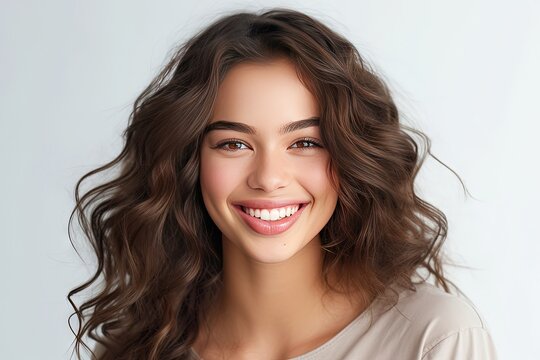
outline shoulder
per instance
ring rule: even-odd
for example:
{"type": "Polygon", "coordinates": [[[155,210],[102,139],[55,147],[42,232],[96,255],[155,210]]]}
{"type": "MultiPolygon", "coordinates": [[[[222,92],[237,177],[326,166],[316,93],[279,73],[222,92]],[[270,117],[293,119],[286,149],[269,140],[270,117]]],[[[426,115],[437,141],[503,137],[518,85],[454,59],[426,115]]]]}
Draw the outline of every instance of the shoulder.
{"type": "Polygon", "coordinates": [[[428,283],[416,285],[416,291],[406,290],[402,291],[398,301],[393,310],[406,326],[410,335],[416,339],[422,359],[443,359],[460,358],[495,359],[495,349],[485,321],[478,310],[471,301],[463,295],[450,294],[428,283]]]}
{"type": "Polygon", "coordinates": [[[395,289],[399,296],[397,302],[389,304],[385,296],[378,297],[363,313],[331,340],[313,351],[295,359],[309,360],[318,359],[340,359],[349,360],[364,359],[393,360],[397,358],[407,360],[450,360],[459,359],[496,360],[495,350],[484,320],[470,300],[463,296],[448,293],[432,285],[426,283],[416,285],[416,291],[405,289],[395,289]]]}
{"type": "Polygon", "coordinates": [[[415,324],[421,324],[425,326],[429,324],[441,331],[450,331],[468,328],[481,328],[486,329],[486,325],[485,321],[471,301],[467,298],[454,294],[450,294],[435,286],[427,283],[416,285],[416,291],[405,290],[400,293],[400,298],[394,308],[404,317],[415,324]]]}

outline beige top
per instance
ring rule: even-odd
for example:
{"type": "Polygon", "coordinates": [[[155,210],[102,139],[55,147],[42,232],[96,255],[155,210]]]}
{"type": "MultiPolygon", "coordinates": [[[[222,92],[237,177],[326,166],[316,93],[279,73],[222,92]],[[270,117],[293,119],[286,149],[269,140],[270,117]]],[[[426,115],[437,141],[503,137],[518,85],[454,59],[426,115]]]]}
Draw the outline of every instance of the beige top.
{"type": "MultiPolygon", "coordinates": [[[[417,285],[417,292],[403,290],[396,305],[386,312],[381,314],[382,305],[376,300],[369,307],[332,338],[317,348],[297,357],[290,360],[356,360],[363,359],[392,360],[435,359],[440,360],[453,359],[496,360],[495,348],[485,322],[471,302],[463,297],[446,293],[442,290],[430,284],[417,285]],[[371,327],[367,329],[371,318],[373,321],[371,327]]],[[[192,348],[194,359],[200,359],[192,348]]]]}
{"type": "MultiPolygon", "coordinates": [[[[289,360],[356,360],[362,359],[397,360],[448,360],[453,359],[496,360],[496,351],[485,322],[472,303],[464,297],[446,293],[442,290],[430,284],[417,285],[417,291],[404,290],[400,292],[398,302],[388,311],[382,312],[382,304],[376,300],[363,312],[332,338],[315,349],[289,360]]],[[[192,348],[192,359],[201,359],[192,348]]],[[[100,354],[102,350],[99,345],[96,349],[100,354]]]]}

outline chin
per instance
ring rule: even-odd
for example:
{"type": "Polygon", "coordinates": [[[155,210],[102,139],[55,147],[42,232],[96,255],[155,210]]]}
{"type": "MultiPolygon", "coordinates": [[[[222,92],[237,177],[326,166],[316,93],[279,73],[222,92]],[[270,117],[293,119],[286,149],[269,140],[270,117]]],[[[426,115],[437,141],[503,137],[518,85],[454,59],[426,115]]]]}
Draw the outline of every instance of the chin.
{"type": "Polygon", "coordinates": [[[296,236],[296,240],[291,240],[284,237],[280,239],[279,237],[272,238],[244,239],[240,242],[236,242],[234,248],[240,251],[244,257],[246,257],[255,262],[267,264],[271,264],[282,263],[292,259],[304,251],[307,247],[314,239],[310,241],[305,240],[301,243],[298,242],[298,236],[296,236]]]}
{"type": "Polygon", "coordinates": [[[285,249],[275,249],[271,252],[259,251],[254,251],[247,254],[252,260],[259,263],[268,264],[274,264],[283,263],[289,260],[295,256],[299,252],[287,248],[287,246],[281,246],[285,249]]]}

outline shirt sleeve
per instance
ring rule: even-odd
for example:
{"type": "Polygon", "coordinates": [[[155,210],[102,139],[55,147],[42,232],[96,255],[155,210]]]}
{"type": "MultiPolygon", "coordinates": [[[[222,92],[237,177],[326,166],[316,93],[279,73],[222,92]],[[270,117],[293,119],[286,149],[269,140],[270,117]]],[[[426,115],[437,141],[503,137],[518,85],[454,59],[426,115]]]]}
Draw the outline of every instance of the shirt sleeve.
{"type": "Polygon", "coordinates": [[[497,360],[495,347],[489,332],[483,327],[463,329],[457,332],[448,335],[437,341],[432,345],[426,348],[421,358],[423,360],[445,360],[464,359],[487,360],[497,360]]]}

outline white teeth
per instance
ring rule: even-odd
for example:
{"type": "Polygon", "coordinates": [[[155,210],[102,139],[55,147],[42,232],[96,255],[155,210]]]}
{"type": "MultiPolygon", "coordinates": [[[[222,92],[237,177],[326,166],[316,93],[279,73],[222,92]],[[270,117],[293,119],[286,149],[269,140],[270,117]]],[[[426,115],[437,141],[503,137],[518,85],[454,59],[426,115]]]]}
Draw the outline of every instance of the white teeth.
{"type": "Polygon", "coordinates": [[[269,209],[255,209],[243,207],[242,208],[243,211],[251,216],[259,218],[263,220],[274,221],[282,219],[290,216],[295,213],[299,209],[300,205],[292,205],[294,206],[289,206],[281,208],[269,209]]]}
{"type": "Polygon", "coordinates": [[[270,220],[270,212],[266,209],[262,209],[261,212],[261,216],[259,217],[263,220],[270,220]]]}
{"type": "Polygon", "coordinates": [[[279,210],[275,209],[272,209],[270,212],[270,220],[275,221],[273,220],[277,220],[280,217],[279,210]]]}

